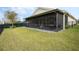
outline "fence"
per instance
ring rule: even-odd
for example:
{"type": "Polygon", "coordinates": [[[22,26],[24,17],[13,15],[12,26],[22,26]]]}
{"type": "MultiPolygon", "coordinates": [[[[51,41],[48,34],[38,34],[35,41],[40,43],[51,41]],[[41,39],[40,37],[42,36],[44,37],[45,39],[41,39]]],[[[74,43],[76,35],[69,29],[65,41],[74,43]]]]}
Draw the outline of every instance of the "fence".
{"type": "MultiPolygon", "coordinates": [[[[0,24],[0,28],[8,28],[12,26],[12,24],[0,24]]],[[[15,23],[14,26],[17,27],[27,26],[27,24],[25,23],[15,23]]]]}

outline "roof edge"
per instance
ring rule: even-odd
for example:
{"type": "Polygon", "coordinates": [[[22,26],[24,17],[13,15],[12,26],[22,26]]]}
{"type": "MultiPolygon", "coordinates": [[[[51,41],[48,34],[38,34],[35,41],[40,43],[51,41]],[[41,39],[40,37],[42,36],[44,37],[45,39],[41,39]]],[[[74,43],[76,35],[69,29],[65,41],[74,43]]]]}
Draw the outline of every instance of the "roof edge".
{"type": "Polygon", "coordinates": [[[76,18],[66,11],[56,8],[56,9],[51,10],[46,12],[35,15],[30,16],[25,19],[29,18],[38,16],[42,15],[53,12],[57,12],[58,11],[71,17],[76,20],[78,20],[76,18]]]}

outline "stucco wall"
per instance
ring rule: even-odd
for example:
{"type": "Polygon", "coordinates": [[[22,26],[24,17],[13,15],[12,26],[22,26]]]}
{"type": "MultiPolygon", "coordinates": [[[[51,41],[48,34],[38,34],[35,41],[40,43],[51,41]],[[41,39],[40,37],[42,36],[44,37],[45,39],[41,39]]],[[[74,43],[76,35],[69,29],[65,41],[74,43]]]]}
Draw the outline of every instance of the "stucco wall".
{"type": "Polygon", "coordinates": [[[63,28],[63,14],[58,13],[58,26],[62,26],[60,27],[63,28]]]}
{"type": "Polygon", "coordinates": [[[76,20],[75,20],[72,18],[68,16],[68,25],[76,24],[76,20]]]}

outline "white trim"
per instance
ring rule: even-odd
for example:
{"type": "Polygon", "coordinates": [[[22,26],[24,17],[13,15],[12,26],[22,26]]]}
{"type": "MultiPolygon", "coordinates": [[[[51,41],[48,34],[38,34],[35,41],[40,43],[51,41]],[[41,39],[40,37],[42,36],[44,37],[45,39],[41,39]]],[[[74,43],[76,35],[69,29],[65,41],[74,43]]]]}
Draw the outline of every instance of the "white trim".
{"type": "Polygon", "coordinates": [[[63,14],[63,30],[65,30],[65,14],[63,14]]]}
{"type": "Polygon", "coordinates": [[[58,30],[58,13],[56,13],[56,30],[58,30]]]}

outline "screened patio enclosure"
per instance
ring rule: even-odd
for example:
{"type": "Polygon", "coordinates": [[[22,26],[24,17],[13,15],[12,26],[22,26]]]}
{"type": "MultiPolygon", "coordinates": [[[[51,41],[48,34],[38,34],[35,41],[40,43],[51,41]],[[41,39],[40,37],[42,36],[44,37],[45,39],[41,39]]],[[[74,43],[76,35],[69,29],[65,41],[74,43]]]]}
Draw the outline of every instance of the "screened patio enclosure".
{"type": "Polygon", "coordinates": [[[51,30],[56,29],[54,30],[58,29],[62,29],[63,25],[63,14],[62,13],[52,12],[53,13],[41,14],[43,15],[38,15],[28,18],[26,18],[27,25],[30,27],[38,28],[43,29],[51,30]]]}

